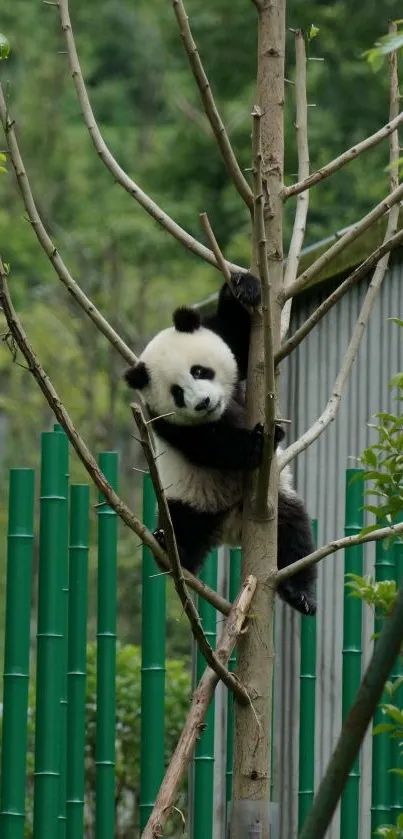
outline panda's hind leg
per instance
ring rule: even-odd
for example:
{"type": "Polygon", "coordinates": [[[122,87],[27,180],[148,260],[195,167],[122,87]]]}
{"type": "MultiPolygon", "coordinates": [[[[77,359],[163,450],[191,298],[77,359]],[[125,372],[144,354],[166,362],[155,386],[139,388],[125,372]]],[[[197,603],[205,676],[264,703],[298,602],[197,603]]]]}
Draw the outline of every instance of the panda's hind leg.
{"type": "MultiPolygon", "coordinates": [[[[278,501],[278,568],[284,568],[292,564],[315,550],[310,519],[303,503],[296,493],[292,491],[284,493],[280,490],[278,501]]],[[[291,606],[304,615],[316,615],[317,606],[315,590],[316,586],[316,566],[311,566],[301,571],[279,585],[278,594],[291,606]]]]}
{"type": "MultiPolygon", "coordinates": [[[[220,544],[223,518],[223,513],[200,512],[182,501],[169,499],[168,504],[175,535],[181,565],[186,569],[194,574],[199,573],[209,552],[220,544]]],[[[154,534],[160,544],[166,549],[164,534],[160,528],[154,534]]]]}

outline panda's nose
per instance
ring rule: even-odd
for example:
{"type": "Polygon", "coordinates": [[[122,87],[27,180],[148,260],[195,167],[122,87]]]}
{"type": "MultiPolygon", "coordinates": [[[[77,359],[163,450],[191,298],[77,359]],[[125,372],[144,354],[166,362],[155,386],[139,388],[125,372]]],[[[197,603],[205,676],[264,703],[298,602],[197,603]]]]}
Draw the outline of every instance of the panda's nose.
{"type": "Polygon", "coordinates": [[[207,397],[205,399],[201,401],[195,406],[195,410],[198,411],[206,410],[209,407],[210,403],[210,399],[211,398],[207,397]]]}

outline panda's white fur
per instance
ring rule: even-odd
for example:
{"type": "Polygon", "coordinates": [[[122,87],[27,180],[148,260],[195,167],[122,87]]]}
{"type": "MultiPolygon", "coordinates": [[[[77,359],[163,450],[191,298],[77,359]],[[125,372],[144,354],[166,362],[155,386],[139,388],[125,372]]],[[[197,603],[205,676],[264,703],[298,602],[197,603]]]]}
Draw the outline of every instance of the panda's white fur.
{"type": "MultiPolygon", "coordinates": [[[[231,473],[210,469],[192,464],[175,448],[155,434],[155,444],[158,470],[160,475],[162,485],[166,491],[167,497],[190,504],[202,512],[206,509],[216,511],[232,507],[242,500],[244,477],[243,471],[231,473]]],[[[232,510],[224,524],[225,532],[224,542],[229,545],[239,546],[241,539],[241,525],[242,517],[237,510],[232,510]]],[[[286,494],[294,495],[291,470],[288,465],[279,475],[279,488],[286,494]]],[[[276,453],[281,454],[280,446],[276,453]]]]}
{"type": "MultiPolygon", "coordinates": [[[[195,311],[183,309],[174,314],[174,326],[158,333],[144,349],[137,365],[125,374],[128,384],[141,392],[152,417],[158,468],[170,509],[181,561],[186,568],[197,574],[208,551],[219,544],[240,545],[242,532],[242,507],[245,473],[258,466],[262,443],[261,430],[257,427],[250,431],[245,428],[245,380],[249,343],[249,315],[224,287],[221,291],[217,312],[202,326],[195,311]]],[[[279,500],[278,559],[280,568],[314,550],[309,517],[302,502],[293,488],[290,468],[286,466],[279,478],[279,500]]],[[[314,587],[316,572],[311,568],[297,574],[278,589],[286,601],[304,614],[314,614],[316,610],[314,587]]],[[[247,274],[239,283],[242,294],[256,292],[256,279],[247,274]]]]}

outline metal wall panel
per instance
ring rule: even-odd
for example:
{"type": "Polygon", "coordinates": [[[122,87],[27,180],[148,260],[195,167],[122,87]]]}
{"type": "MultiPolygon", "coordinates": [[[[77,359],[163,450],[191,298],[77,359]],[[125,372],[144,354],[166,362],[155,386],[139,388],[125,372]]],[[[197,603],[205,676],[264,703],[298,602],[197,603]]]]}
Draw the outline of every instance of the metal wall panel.
{"type": "MultiPolygon", "coordinates": [[[[330,424],[322,435],[293,465],[296,486],[305,499],[311,516],[318,519],[318,545],[323,544],[344,533],[345,468],[356,465],[354,460],[373,439],[368,423],[376,411],[396,407],[388,387],[390,377],[403,369],[402,329],[386,320],[393,316],[403,317],[403,264],[401,253],[393,262],[373,311],[370,324],[363,338],[354,367],[342,397],[342,403],[335,422],[330,424]]],[[[332,392],[335,379],[367,289],[367,280],[354,288],[344,297],[282,366],[282,414],[293,420],[287,442],[291,442],[307,429],[322,412],[332,392]]],[[[280,837],[286,839],[297,835],[299,696],[299,617],[278,600],[276,607],[275,729],[276,733],[274,799],[281,804],[280,837]]],[[[316,787],[323,774],[340,730],[341,716],[342,631],[343,623],[343,553],[337,553],[320,563],[318,582],[316,721],[316,787]]],[[[360,836],[370,836],[371,772],[371,734],[365,740],[362,764],[360,836]]],[[[325,296],[323,291],[300,300],[294,308],[291,329],[292,333],[325,296]]],[[[371,652],[372,617],[369,608],[364,607],[363,627],[364,665],[371,652]]],[[[338,812],[328,833],[329,839],[339,839],[339,816],[338,812]]],[[[373,569],[374,549],[370,545],[365,560],[365,574],[373,569]]]]}

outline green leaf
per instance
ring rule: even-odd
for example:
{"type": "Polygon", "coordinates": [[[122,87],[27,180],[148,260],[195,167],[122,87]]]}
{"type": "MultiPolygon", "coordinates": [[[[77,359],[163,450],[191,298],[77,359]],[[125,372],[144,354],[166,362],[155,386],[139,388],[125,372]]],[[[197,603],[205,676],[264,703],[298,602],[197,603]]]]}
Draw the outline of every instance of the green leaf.
{"type": "Polygon", "coordinates": [[[319,27],[315,26],[316,25],[311,24],[310,28],[308,31],[307,37],[309,42],[315,38],[318,34],[320,30],[319,27]]]}
{"type": "Polygon", "coordinates": [[[399,710],[396,706],[389,704],[384,704],[381,706],[383,712],[388,716],[395,720],[399,725],[403,727],[403,712],[399,710]]]}
{"type": "Polygon", "coordinates": [[[393,731],[395,730],[395,726],[391,723],[381,723],[383,724],[379,724],[373,728],[373,735],[377,735],[381,733],[393,731]]]}
{"type": "Polygon", "coordinates": [[[10,51],[10,44],[7,38],[1,33],[0,34],[0,60],[5,60],[8,58],[10,51]]]}
{"type": "Polygon", "coordinates": [[[377,463],[378,463],[376,455],[372,450],[371,448],[368,448],[364,450],[364,451],[361,458],[362,460],[375,469],[377,467],[377,463]]]}

